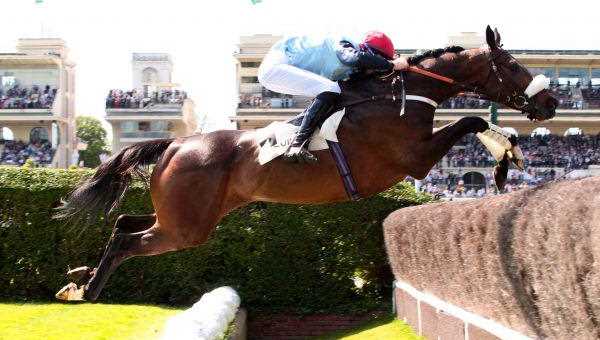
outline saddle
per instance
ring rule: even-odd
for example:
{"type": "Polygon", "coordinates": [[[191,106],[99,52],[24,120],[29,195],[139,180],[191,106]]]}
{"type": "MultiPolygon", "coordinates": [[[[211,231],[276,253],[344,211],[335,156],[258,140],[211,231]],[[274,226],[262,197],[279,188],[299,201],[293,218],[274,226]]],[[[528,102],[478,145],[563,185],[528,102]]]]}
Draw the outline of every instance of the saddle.
{"type": "MultiPolygon", "coordinates": [[[[303,113],[285,122],[274,122],[263,128],[256,130],[257,135],[256,139],[260,147],[258,159],[260,164],[263,165],[273,160],[285,152],[291,143],[302,121],[303,113]]],[[[316,128],[310,139],[308,150],[313,151],[325,150],[329,148],[328,141],[334,142],[338,142],[337,134],[337,130],[346,112],[345,108],[333,113],[333,114],[323,122],[320,128],[316,128]]]]}
{"type": "MultiPolygon", "coordinates": [[[[357,187],[351,173],[349,165],[337,137],[337,131],[341,121],[346,113],[346,108],[337,111],[324,121],[322,125],[316,129],[310,139],[308,147],[309,151],[315,151],[329,149],[334,160],[341,178],[348,197],[352,200],[356,200],[360,199],[357,187]]],[[[266,164],[286,152],[298,130],[303,118],[303,114],[301,114],[285,122],[274,122],[266,127],[256,131],[256,140],[259,147],[258,161],[262,165],[266,164]]]]}

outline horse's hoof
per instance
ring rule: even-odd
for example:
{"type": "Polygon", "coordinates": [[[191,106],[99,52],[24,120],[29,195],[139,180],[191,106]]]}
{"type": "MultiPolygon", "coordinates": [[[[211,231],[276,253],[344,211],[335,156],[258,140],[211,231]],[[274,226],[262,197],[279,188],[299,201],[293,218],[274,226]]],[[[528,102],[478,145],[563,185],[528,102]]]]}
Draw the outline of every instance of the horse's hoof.
{"type": "Polygon", "coordinates": [[[94,275],[96,268],[93,269],[86,266],[82,266],[68,271],[67,274],[68,280],[76,283],[79,284],[87,283],[91,278],[94,275]]]}
{"type": "Polygon", "coordinates": [[[507,152],[511,161],[519,170],[523,171],[525,166],[524,161],[524,156],[519,146],[515,145],[507,152]]]}
{"type": "Polygon", "coordinates": [[[84,285],[78,287],[75,283],[71,282],[56,293],[55,296],[58,300],[69,301],[83,301],[85,300],[83,296],[84,294],[84,285]]]}

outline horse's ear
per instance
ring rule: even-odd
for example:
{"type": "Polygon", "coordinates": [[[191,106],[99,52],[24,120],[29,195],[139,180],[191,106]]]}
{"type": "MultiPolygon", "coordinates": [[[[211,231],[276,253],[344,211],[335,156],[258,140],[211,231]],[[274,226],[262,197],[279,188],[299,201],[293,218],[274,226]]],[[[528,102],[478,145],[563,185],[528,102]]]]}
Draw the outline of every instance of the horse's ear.
{"type": "Polygon", "coordinates": [[[489,25],[488,25],[486,29],[486,41],[491,50],[497,49],[496,38],[494,31],[493,31],[489,25]]]}
{"type": "Polygon", "coordinates": [[[501,48],[502,46],[501,41],[501,37],[499,32],[497,28],[494,28],[495,38],[496,43],[497,47],[501,48]]]}

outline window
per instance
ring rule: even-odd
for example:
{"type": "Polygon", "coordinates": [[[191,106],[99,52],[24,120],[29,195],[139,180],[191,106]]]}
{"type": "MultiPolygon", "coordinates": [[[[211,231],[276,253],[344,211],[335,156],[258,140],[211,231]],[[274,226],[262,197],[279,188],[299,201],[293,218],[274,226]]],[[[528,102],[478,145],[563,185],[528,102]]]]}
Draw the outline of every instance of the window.
{"type": "Polygon", "coordinates": [[[142,72],[142,79],[143,83],[148,84],[153,84],[157,82],[158,80],[158,74],[157,70],[151,67],[147,67],[149,68],[145,68],[142,72]]]}
{"type": "Polygon", "coordinates": [[[562,84],[572,85],[581,84],[585,82],[589,79],[588,70],[581,68],[560,68],[559,71],[558,80],[559,84],[564,85],[562,84]]]}
{"type": "Polygon", "coordinates": [[[173,124],[172,122],[164,121],[154,121],[150,122],[150,127],[151,131],[159,131],[163,132],[168,131],[172,131],[173,129],[173,124]]]}
{"type": "Polygon", "coordinates": [[[581,128],[576,127],[572,127],[570,128],[569,128],[565,131],[564,136],[577,135],[583,135],[583,132],[581,128]]]}
{"type": "Polygon", "coordinates": [[[258,68],[260,66],[260,62],[241,62],[241,67],[248,68],[258,68]]]}
{"type": "Polygon", "coordinates": [[[2,76],[1,79],[1,86],[5,88],[9,88],[13,87],[16,83],[16,80],[14,76],[2,76]]]}
{"type": "Polygon", "coordinates": [[[556,71],[554,67],[532,67],[528,68],[528,69],[534,77],[536,75],[542,74],[551,79],[555,79],[556,77],[556,71]]]}
{"type": "Polygon", "coordinates": [[[0,141],[3,140],[14,140],[14,135],[11,129],[7,127],[4,127],[0,128],[0,141]]]}
{"type": "Polygon", "coordinates": [[[242,77],[241,80],[242,83],[258,83],[258,77],[242,77]]]}
{"type": "Polygon", "coordinates": [[[120,125],[122,132],[134,132],[138,130],[138,123],[134,121],[124,121],[126,122],[121,122],[120,125]]]}
{"type": "Polygon", "coordinates": [[[501,129],[513,135],[518,136],[518,133],[516,129],[512,127],[504,127],[501,129]]]}
{"type": "Polygon", "coordinates": [[[545,136],[551,134],[551,132],[548,128],[544,127],[539,127],[535,129],[534,129],[531,134],[531,137],[540,136],[545,136]]]}
{"type": "Polygon", "coordinates": [[[595,85],[600,85],[600,69],[592,69],[591,72],[591,85],[597,86],[595,85]]]}
{"type": "Polygon", "coordinates": [[[138,130],[141,131],[151,131],[151,126],[150,122],[146,121],[142,121],[138,123],[138,130]]]}
{"type": "Polygon", "coordinates": [[[30,132],[30,141],[31,143],[44,142],[48,141],[48,132],[46,128],[38,127],[34,127],[30,132]]]}

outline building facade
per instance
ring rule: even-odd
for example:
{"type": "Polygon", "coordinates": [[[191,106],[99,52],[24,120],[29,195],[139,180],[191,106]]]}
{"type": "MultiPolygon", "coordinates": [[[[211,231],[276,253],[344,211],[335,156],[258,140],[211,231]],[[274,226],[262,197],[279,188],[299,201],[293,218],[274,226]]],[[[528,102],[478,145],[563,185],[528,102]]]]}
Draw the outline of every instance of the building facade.
{"type": "MultiPolygon", "coordinates": [[[[499,125],[512,129],[521,135],[529,135],[535,130],[561,135],[578,127],[584,134],[598,134],[600,130],[600,50],[509,50],[511,54],[534,74],[544,74],[552,79],[552,90],[559,99],[560,105],[555,118],[547,122],[533,123],[518,111],[500,108],[499,113],[499,125]]],[[[236,124],[238,129],[252,129],[262,127],[276,120],[285,120],[301,112],[311,98],[282,95],[267,90],[258,83],[257,73],[260,63],[272,45],[282,37],[269,35],[241,36],[238,51],[233,55],[236,59],[237,80],[240,100],[235,115],[229,119],[236,124]]],[[[454,98],[440,105],[435,116],[435,126],[440,127],[469,115],[476,115],[489,119],[489,102],[475,99],[454,98]]],[[[484,37],[473,32],[465,32],[448,37],[448,45],[461,45],[466,48],[475,48],[484,44],[484,37]]],[[[399,49],[398,53],[408,57],[418,51],[414,49],[399,49]]]]}
{"type": "Polygon", "coordinates": [[[193,101],[187,97],[187,93],[172,82],[173,63],[169,54],[163,53],[133,53],[132,60],[132,88],[127,90],[110,90],[106,100],[106,120],[111,124],[113,133],[112,148],[113,154],[132,143],[161,138],[168,138],[188,135],[194,133],[197,127],[193,101]]]}
{"type": "Polygon", "coordinates": [[[68,49],[64,40],[55,38],[45,38],[41,39],[19,39],[14,53],[0,53],[0,145],[3,149],[0,153],[0,164],[21,165],[25,159],[22,155],[26,152],[39,165],[59,167],[65,168],[74,162],[76,153],[75,130],[75,64],[68,57],[68,49]]]}

